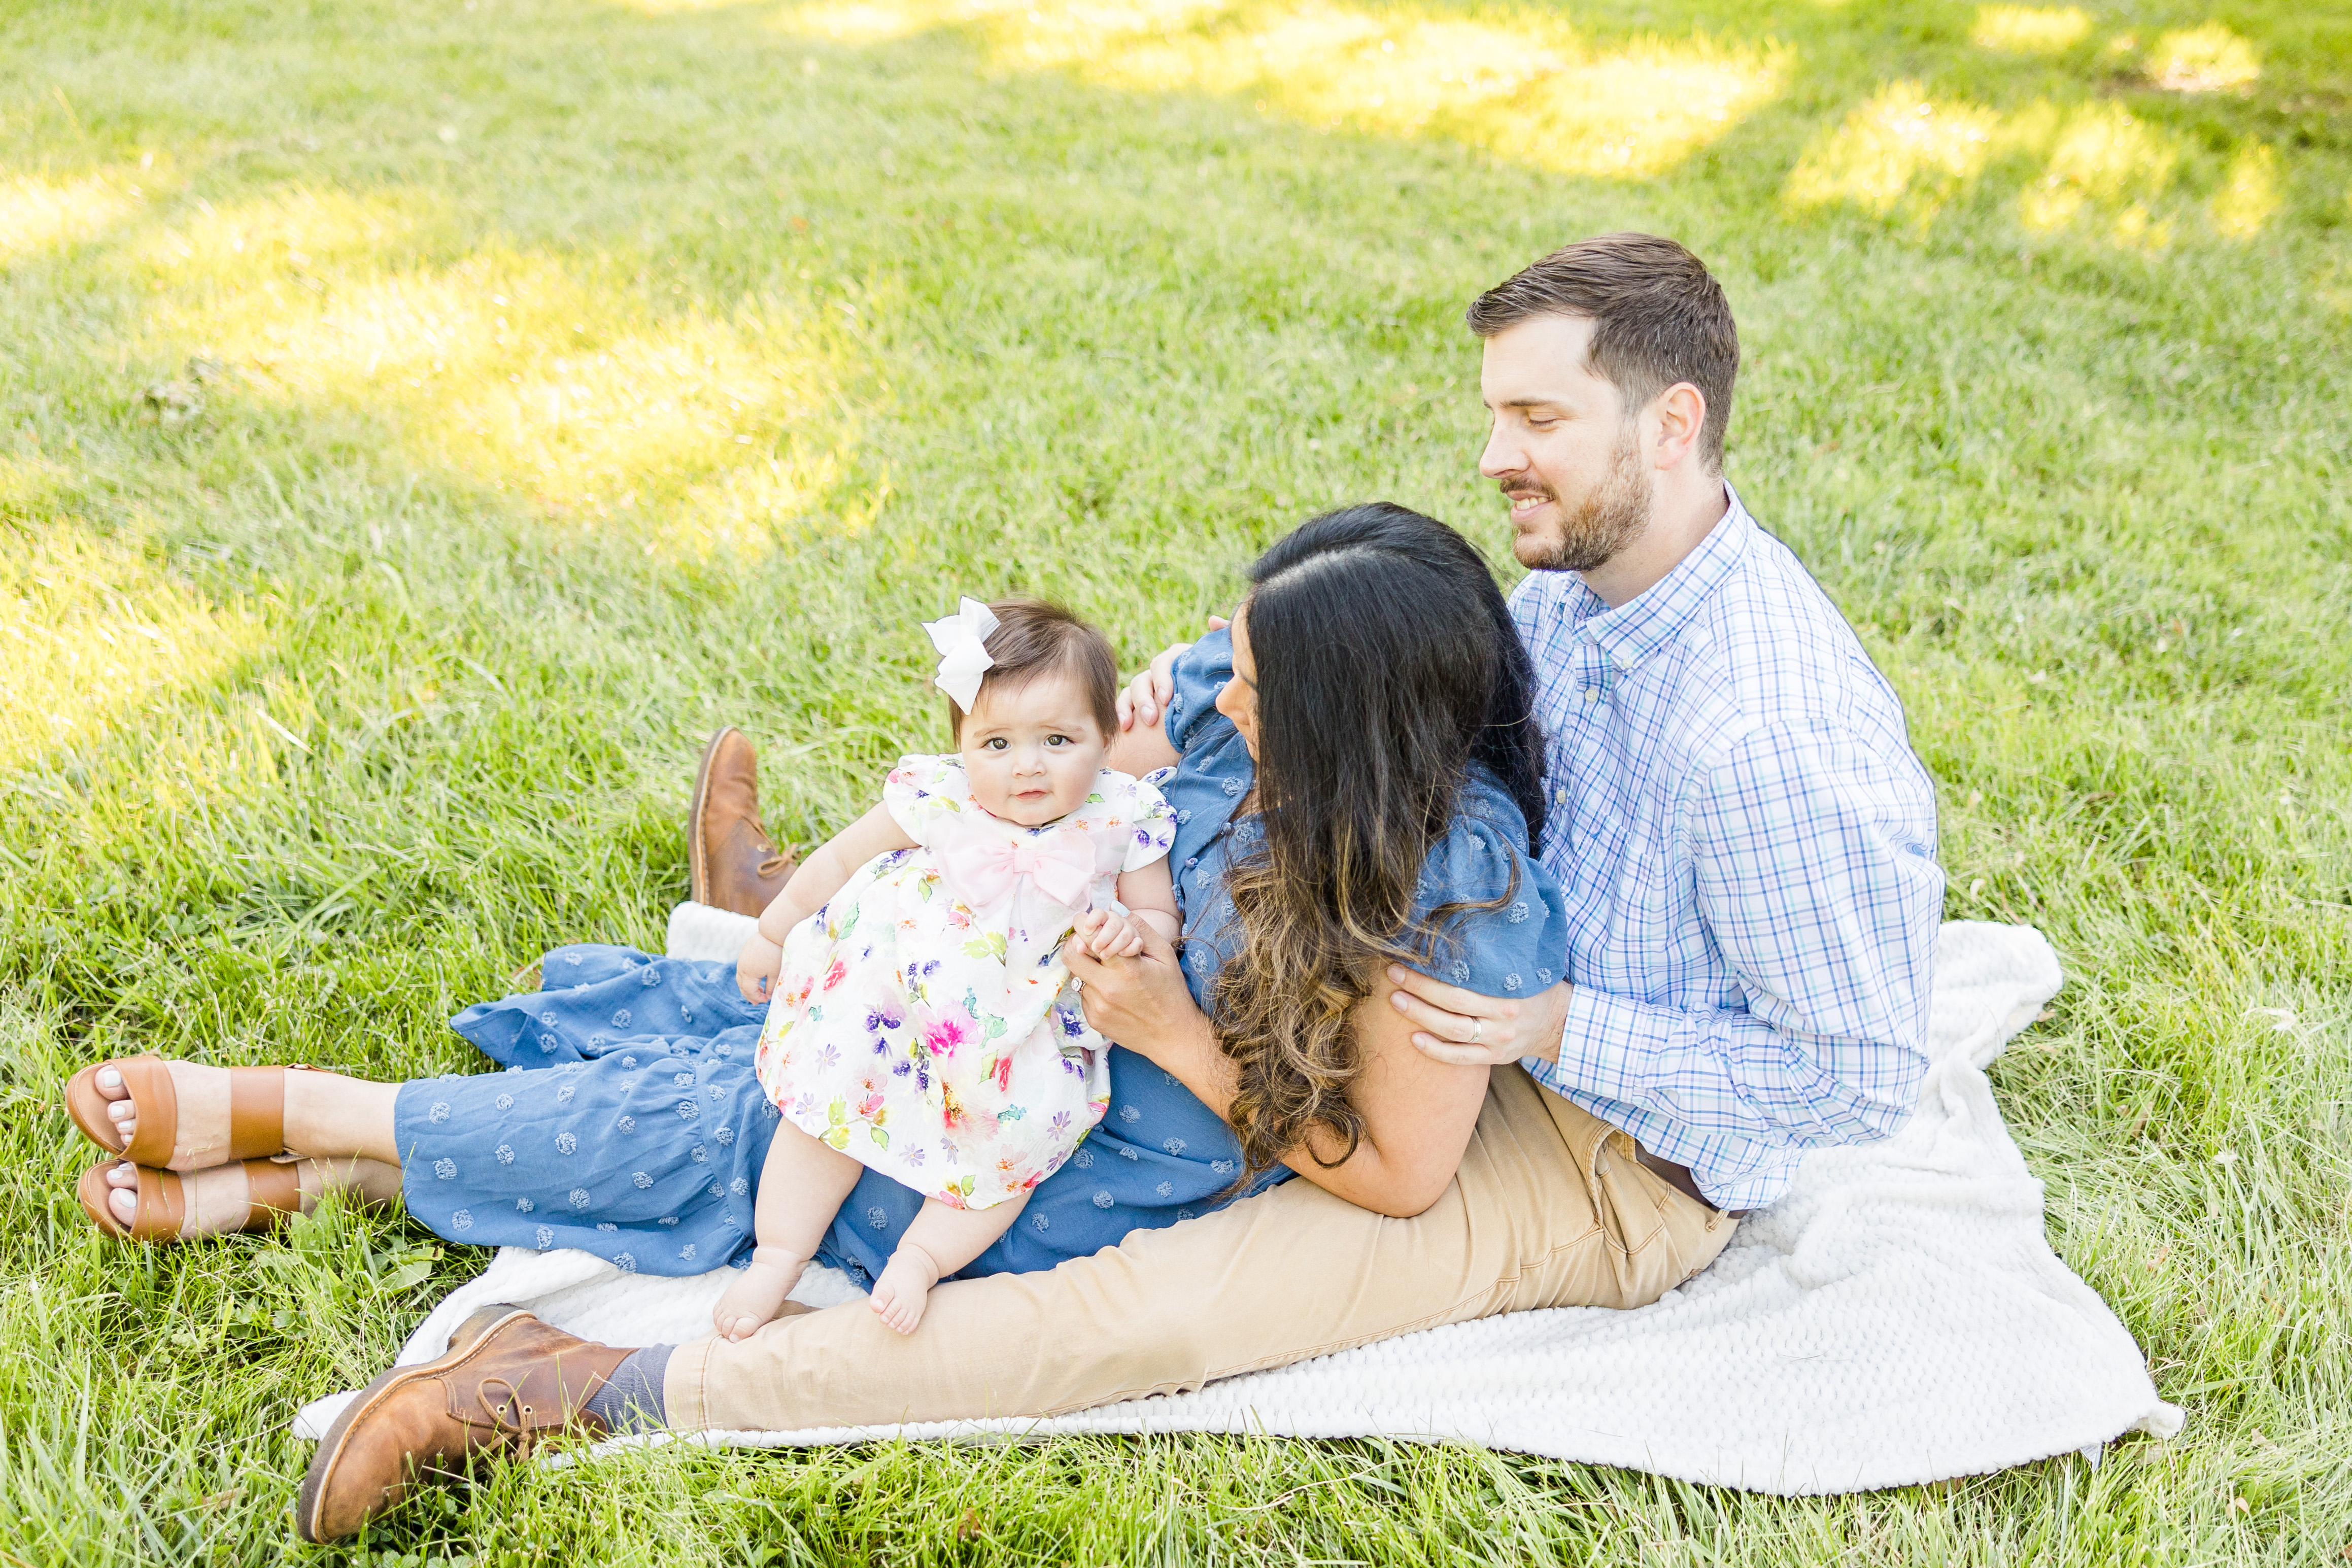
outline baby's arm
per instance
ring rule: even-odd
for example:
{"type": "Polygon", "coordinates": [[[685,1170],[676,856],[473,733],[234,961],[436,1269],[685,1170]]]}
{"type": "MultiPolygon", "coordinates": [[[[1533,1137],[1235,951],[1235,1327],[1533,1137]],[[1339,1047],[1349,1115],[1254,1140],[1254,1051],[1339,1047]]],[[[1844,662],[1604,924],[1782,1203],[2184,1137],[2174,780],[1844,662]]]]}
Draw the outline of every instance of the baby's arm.
{"type": "Polygon", "coordinates": [[[1164,857],[1137,869],[1122,873],[1117,883],[1117,897],[1134,917],[1148,924],[1165,940],[1174,941],[1181,926],[1175,902],[1169,862],[1164,857]]]}
{"type": "Polygon", "coordinates": [[[1144,950],[1141,929],[1147,926],[1164,940],[1173,942],[1181,929],[1168,863],[1164,858],[1138,869],[1122,873],[1117,884],[1117,898],[1129,911],[1125,918],[1114,912],[1097,912],[1083,917],[1076,930],[1092,955],[1098,959],[1139,956],[1144,950]]]}
{"type": "Polygon", "coordinates": [[[878,805],[808,856],[760,918],[758,929],[739,954],[739,984],[746,1000],[757,1005],[768,1001],[781,963],[781,945],[793,928],[825,904],[860,867],[885,853],[912,847],[913,842],[886,806],[878,805]]]}

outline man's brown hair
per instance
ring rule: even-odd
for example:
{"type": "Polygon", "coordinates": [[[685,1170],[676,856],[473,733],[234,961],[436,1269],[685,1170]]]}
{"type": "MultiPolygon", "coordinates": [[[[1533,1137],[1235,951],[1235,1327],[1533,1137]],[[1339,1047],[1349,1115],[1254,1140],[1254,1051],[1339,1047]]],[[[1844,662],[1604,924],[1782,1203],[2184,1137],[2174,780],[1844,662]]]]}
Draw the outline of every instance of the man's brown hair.
{"type": "Polygon", "coordinates": [[[1626,232],[1591,237],[1559,249],[1478,296],[1465,313],[1468,326],[1478,336],[1488,339],[1524,321],[1547,314],[1593,320],[1587,366],[1616,387],[1629,415],[1676,383],[1688,382],[1698,389],[1706,404],[1699,447],[1707,472],[1719,475],[1739,355],[1736,324],[1726,297],[1704,264],[1682,245],[1663,237],[1626,232]]]}
{"type": "MultiPolygon", "coordinates": [[[[1068,674],[1079,681],[1106,744],[1118,736],[1116,701],[1119,685],[1115,657],[1104,635],[1060,605],[1023,596],[992,602],[987,608],[997,617],[998,628],[985,638],[983,646],[994,662],[982,677],[982,689],[1014,690],[1045,675],[1068,674]]],[[[951,731],[959,742],[965,715],[958,704],[950,698],[951,731]]]]}

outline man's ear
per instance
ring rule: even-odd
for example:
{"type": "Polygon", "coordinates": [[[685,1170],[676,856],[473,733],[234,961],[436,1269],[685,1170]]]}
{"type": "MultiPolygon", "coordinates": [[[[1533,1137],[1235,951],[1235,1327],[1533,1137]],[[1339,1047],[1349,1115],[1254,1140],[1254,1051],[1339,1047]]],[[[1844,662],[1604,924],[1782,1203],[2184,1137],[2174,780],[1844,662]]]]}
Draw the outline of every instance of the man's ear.
{"type": "Polygon", "coordinates": [[[1706,408],[1705,395],[1690,382],[1679,382],[1663,391],[1653,401],[1650,411],[1658,423],[1657,443],[1654,454],[1655,467],[1663,470],[1678,467],[1697,450],[1705,422],[1706,408]]]}

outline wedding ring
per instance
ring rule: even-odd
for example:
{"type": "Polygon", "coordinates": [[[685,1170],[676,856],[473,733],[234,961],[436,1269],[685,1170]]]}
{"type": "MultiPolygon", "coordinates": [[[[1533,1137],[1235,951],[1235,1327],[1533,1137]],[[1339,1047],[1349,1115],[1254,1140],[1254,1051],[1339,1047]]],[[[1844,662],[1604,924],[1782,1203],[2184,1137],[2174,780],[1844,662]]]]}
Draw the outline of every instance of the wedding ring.
{"type": "Polygon", "coordinates": [[[1470,1037],[1470,1044],[1480,1044],[1483,1028],[1483,1018],[1474,1019],[1474,1025],[1470,1037]]]}

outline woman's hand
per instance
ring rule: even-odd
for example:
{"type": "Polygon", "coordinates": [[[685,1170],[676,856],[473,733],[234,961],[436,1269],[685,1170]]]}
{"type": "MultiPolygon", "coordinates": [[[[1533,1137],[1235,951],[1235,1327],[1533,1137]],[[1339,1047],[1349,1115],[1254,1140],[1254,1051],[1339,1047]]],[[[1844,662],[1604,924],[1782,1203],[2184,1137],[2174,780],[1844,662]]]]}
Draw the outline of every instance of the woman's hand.
{"type": "Polygon", "coordinates": [[[1393,963],[1386,969],[1386,977],[1396,989],[1390,994],[1390,1005],[1417,1027],[1411,1043],[1432,1059],[1458,1066],[1497,1065],[1530,1058],[1557,1062],[1572,988],[1565,981],[1526,1000],[1496,998],[1445,984],[1393,963]]]}
{"type": "Polygon", "coordinates": [[[755,1005],[763,1005],[771,1000],[774,985],[780,973],[782,952],[781,946],[755,931],[738,954],[738,986],[746,1002],[755,1005]]]}
{"type": "MultiPolygon", "coordinates": [[[[1172,664],[1193,645],[1188,642],[1172,645],[1154,658],[1148,668],[1135,677],[1115,701],[1120,730],[1132,731],[1137,725],[1156,726],[1173,694],[1172,664]]],[[[1221,630],[1230,623],[1223,616],[1207,616],[1207,630],[1221,630]]]]}
{"type": "Polygon", "coordinates": [[[1173,944],[1148,923],[1131,921],[1141,946],[1139,955],[1096,959],[1083,935],[1075,934],[1064,943],[1063,957],[1081,984],[1081,1002],[1087,1022],[1108,1040],[1146,1056],[1189,1084],[1199,1065],[1191,1059],[1196,1047],[1207,1038],[1207,1021],[1193,1002],[1181,969],[1173,944]]]}

